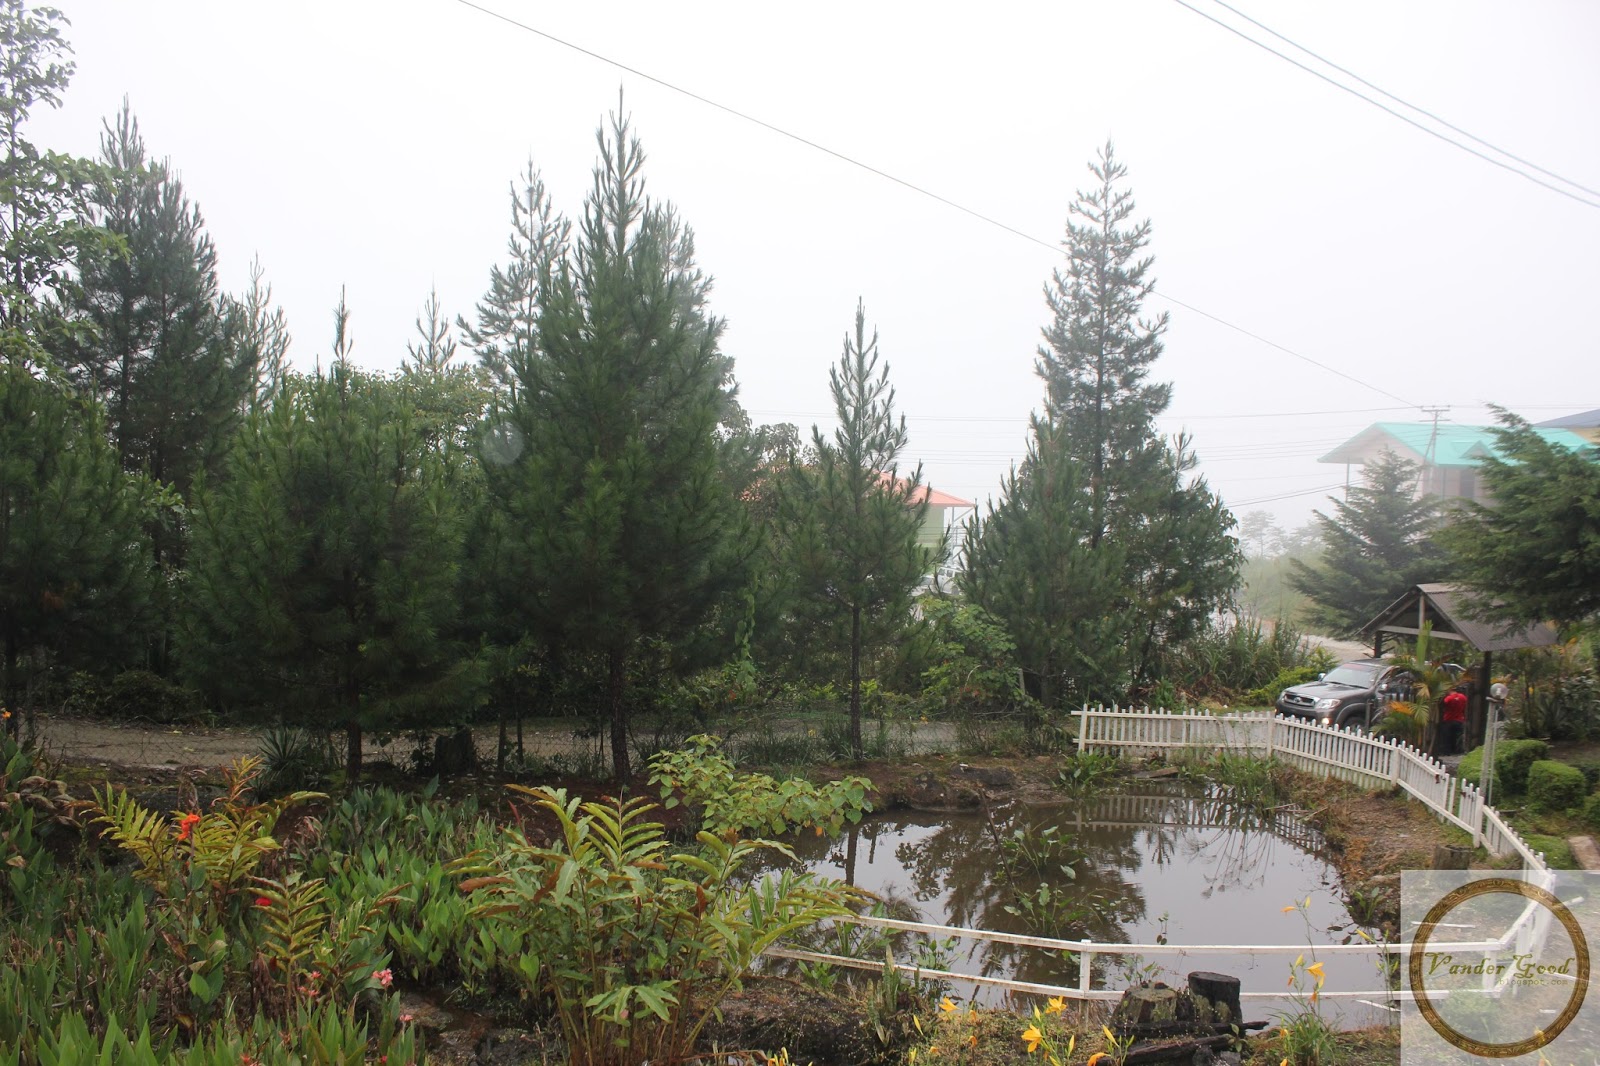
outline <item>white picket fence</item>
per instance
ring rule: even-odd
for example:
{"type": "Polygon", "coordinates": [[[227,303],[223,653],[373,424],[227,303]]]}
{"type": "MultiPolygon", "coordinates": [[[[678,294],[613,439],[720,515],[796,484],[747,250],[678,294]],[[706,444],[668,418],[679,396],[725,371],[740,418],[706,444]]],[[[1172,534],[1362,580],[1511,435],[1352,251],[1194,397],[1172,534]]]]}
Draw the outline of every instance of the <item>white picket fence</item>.
{"type": "Polygon", "coordinates": [[[1475,844],[1498,856],[1517,853],[1525,869],[1543,871],[1548,865],[1492,808],[1485,805],[1475,784],[1459,780],[1445,765],[1402,741],[1264,712],[1234,714],[1084,706],[1078,714],[1078,748],[1160,751],[1193,750],[1226,750],[1278,759],[1305,771],[1358,782],[1397,785],[1446,821],[1471,833],[1475,844]]]}

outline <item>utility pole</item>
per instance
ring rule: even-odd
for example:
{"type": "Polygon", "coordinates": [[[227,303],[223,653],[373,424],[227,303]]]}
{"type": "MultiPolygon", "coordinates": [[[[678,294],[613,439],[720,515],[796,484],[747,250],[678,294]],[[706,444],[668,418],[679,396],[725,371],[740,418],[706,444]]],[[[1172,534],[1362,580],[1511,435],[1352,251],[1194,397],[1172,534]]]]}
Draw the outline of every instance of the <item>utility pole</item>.
{"type": "MultiPolygon", "coordinates": [[[[1418,495],[1422,495],[1424,491],[1424,480],[1431,482],[1433,478],[1433,472],[1436,468],[1436,452],[1438,429],[1440,417],[1451,409],[1447,404],[1443,406],[1423,406],[1419,408],[1424,414],[1432,416],[1432,427],[1428,443],[1424,454],[1422,466],[1419,472],[1418,495]]],[[[1443,495],[1443,486],[1441,481],[1437,494],[1443,495]]]]}

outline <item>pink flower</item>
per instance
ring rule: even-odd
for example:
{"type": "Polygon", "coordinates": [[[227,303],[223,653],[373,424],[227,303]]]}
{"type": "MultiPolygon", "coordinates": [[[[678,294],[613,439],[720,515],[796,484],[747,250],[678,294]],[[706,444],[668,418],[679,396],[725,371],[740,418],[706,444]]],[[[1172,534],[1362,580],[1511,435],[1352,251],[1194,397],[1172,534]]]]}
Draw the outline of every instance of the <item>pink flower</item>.
{"type": "Polygon", "coordinates": [[[403,1024],[412,1022],[414,1017],[411,1013],[403,1013],[399,1015],[399,1021],[403,1024]]]}
{"type": "Polygon", "coordinates": [[[377,981],[381,987],[386,989],[392,986],[393,978],[392,971],[387,968],[378,970],[374,970],[372,974],[372,979],[377,981]]]}

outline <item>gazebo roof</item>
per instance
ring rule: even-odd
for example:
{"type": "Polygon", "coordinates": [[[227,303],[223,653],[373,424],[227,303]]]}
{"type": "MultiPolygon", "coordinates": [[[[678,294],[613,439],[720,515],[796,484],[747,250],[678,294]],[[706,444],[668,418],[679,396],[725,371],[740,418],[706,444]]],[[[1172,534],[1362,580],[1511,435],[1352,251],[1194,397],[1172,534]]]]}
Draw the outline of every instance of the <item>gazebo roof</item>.
{"type": "Polygon", "coordinates": [[[1467,611],[1467,591],[1458,585],[1446,583],[1428,583],[1415,586],[1362,628],[1364,634],[1417,635],[1423,623],[1431,623],[1431,637],[1460,641],[1480,651],[1497,652],[1527,648],[1552,646],[1560,642],[1556,627],[1548,623],[1523,624],[1483,622],[1472,617],[1467,611]]]}

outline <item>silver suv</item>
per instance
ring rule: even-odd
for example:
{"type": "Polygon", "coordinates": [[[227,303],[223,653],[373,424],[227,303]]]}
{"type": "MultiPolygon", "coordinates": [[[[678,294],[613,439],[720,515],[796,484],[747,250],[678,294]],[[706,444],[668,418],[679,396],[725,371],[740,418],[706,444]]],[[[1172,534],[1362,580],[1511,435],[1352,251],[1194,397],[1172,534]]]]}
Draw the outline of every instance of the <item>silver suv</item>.
{"type": "MultiPolygon", "coordinates": [[[[1275,703],[1276,710],[1281,714],[1310,719],[1339,728],[1351,726],[1370,729],[1381,716],[1388,701],[1409,699],[1414,693],[1415,677],[1410,671],[1394,666],[1384,659],[1372,658],[1347,662],[1320,676],[1317,681],[1289,687],[1281,692],[1275,703]]],[[[1455,664],[1447,664],[1443,668],[1458,677],[1463,669],[1455,664]]]]}

